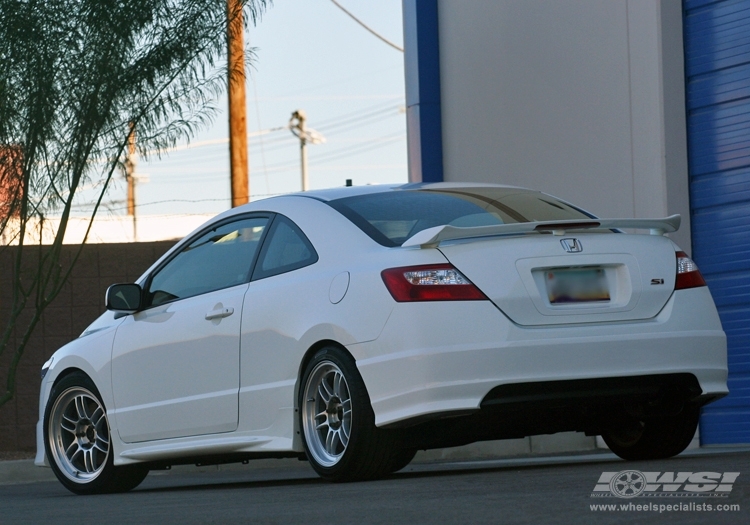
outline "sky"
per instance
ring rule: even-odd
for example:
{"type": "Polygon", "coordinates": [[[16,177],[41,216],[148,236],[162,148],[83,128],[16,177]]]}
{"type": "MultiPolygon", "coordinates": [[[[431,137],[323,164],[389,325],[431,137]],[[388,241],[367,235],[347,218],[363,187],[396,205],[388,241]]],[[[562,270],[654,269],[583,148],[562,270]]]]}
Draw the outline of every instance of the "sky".
{"type": "MultiPolygon", "coordinates": [[[[270,130],[287,126],[294,111],[302,108],[307,113],[307,126],[321,134],[326,142],[308,146],[310,189],[342,186],[348,178],[356,185],[407,181],[406,134],[403,53],[384,43],[359,25],[329,0],[275,0],[245,34],[245,43],[256,51],[246,85],[251,200],[301,190],[300,142],[288,129],[270,130]]],[[[201,130],[190,142],[191,147],[172,151],[160,159],[140,160],[136,169],[140,179],[136,192],[137,215],[216,214],[230,207],[228,132],[226,101],[224,96],[218,103],[221,109],[208,129],[201,130]]],[[[403,48],[402,10],[401,0],[339,0],[340,4],[388,40],[403,48]]],[[[104,216],[125,216],[126,184],[121,176],[111,188],[105,200],[104,216]]]]}

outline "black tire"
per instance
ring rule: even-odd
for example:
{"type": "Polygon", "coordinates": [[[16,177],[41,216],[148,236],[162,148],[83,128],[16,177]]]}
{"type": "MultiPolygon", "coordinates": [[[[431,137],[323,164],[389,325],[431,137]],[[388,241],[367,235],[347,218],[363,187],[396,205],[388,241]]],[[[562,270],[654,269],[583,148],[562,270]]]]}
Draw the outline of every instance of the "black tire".
{"type": "Polygon", "coordinates": [[[387,472],[390,473],[398,472],[407,466],[414,458],[417,452],[415,449],[402,449],[396,451],[392,456],[389,461],[387,472]]]}
{"type": "Polygon", "coordinates": [[[329,346],[318,351],[307,366],[303,374],[299,394],[299,425],[307,457],[315,471],[324,479],[335,482],[374,479],[392,472],[392,458],[396,445],[393,433],[376,428],[370,400],[353,358],[339,347],[329,346]]]}
{"type": "Polygon", "coordinates": [[[48,461],[58,480],[71,492],[81,495],[108,493],[129,491],[141,483],[148,473],[148,468],[140,464],[117,467],[113,465],[113,452],[105,406],[96,387],[89,377],[82,373],[76,372],[62,378],[52,389],[45,411],[43,425],[45,449],[48,461]]]}
{"type": "Polygon", "coordinates": [[[690,443],[694,435],[699,421],[700,411],[698,407],[687,405],[676,415],[640,419],[630,418],[622,418],[619,424],[612,426],[601,435],[604,441],[615,454],[626,460],[638,460],[663,459],[675,456],[685,450],[690,443]]]}

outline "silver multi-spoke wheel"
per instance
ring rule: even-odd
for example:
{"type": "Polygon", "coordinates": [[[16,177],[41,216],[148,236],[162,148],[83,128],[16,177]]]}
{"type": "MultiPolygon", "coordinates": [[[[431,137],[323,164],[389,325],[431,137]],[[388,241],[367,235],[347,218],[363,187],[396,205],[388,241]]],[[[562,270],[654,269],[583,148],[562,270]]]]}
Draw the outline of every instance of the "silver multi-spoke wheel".
{"type": "Polygon", "coordinates": [[[352,427],[352,401],[348,383],[341,369],[333,362],[326,360],[319,363],[310,373],[304,387],[302,424],[308,450],[318,464],[325,467],[336,465],[345,453],[350,439],[352,427]]]}
{"type": "Polygon", "coordinates": [[[353,357],[344,349],[334,346],[328,346],[317,350],[305,367],[301,380],[298,396],[298,408],[299,425],[307,458],[315,471],[324,478],[331,481],[349,481],[374,479],[390,473],[397,467],[403,467],[411,458],[405,456],[395,433],[379,429],[375,425],[375,417],[367,390],[353,357]]]}
{"type": "Polygon", "coordinates": [[[43,422],[45,450],[50,466],[60,482],[74,494],[97,494],[129,491],[139,485],[149,472],[148,465],[139,463],[120,466],[114,466],[115,444],[111,438],[106,408],[93,381],[83,373],[75,371],[66,375],[52,386],[45,410],[43,422]]]}
{"type": "Polygon", "coordinates": [[[47,432],[52,459],[66,477],[77,483],[86,483],[96,479],[105,468],[110,451],[110,439],[108,422],[103,406],[92,392],[80,386],[74,386],[64,391],[55,401],[50,412],[47,432]]]}

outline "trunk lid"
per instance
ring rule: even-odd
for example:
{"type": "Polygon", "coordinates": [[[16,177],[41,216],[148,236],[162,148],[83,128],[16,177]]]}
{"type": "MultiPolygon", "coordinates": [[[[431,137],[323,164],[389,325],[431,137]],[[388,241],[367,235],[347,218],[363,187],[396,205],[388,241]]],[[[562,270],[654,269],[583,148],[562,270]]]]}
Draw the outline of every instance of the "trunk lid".
{"type": "Polygon", "coordinates": [[[515,323],[528,326],[639,320],[653,318],[663,308],[674,290],[676,271],[675,247],[670,240],[660,235],[647,235],[606,232],[568,232],[564,235],[532,234],[502,237],[463,239],[444,244],[438,248],[453,265],[470,280],[503,312],[515,323]]]}

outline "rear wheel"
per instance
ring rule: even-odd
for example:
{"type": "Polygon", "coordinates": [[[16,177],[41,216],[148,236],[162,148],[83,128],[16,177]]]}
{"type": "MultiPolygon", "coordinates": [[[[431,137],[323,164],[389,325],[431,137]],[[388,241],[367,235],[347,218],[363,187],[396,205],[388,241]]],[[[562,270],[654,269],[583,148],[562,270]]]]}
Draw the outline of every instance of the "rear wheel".
{"type": "Polygon", "coordinates": [[[605,442],[613,452],[622,458],[628,460],[661,459],[672,457],[685,450],[690,443],[694,435],[698,424],[700,412],[699,408],[694,406],[686,406],[676,415],[640,419],[632,418],[623,418],[619,423],[609,428],[601,435],[605,442]]]}
{"type": "Polygon", "coordinates": [[[108,421],[104,405],[93,382],[83,373],[74,373],[65,377],[52,389],[44,418],[44,440],[47,457],[54,473],[64,486],[76,494],[90,494],[128,491],[141,483],[148,473],[148,469],[140,465],[117,467],[113,466],[113,454],[108,421]]]}
{"type": "Polygon", "coordinates": [[[395,452],[390,459],[387,471],[389,473],[397,472],[406,467],[414,458],[417,452],[415,449],[402,449],[395,452]]]}
{"type": "Polygon", "coordinates": [[[307,366],[302,378],[299,401],[300,413],[300,427],[307,456],[312,466],[322,478],[332,481],[347,481],[377,478],[393,471],[391,459],[395,449],[395,442],[390,432],[375,428],[374,415],[364,383],[351,356],[339,348],[330,346],[319,350],[307,366]]]}

